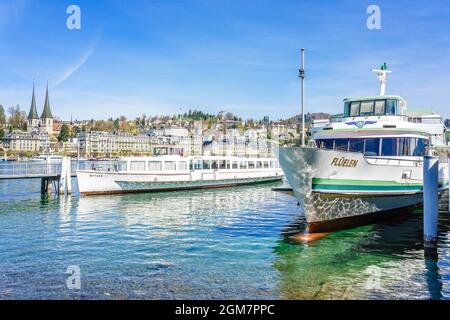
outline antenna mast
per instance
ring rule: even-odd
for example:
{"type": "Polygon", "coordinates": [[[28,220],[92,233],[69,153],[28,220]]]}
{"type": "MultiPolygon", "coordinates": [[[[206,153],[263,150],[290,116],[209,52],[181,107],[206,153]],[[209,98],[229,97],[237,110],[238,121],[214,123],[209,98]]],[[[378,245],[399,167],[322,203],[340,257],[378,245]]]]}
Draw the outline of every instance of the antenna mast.
{"type": "Polygon", "coordinates": [[[299,76],[301,79],[301,104],[302,124],[302,133],[301,140],[302,138],[301,145],[303,147],[305,147],[305,123],[304,104],[304,81],[305,77],[304,62],[304,53],[305,49],[303,47],[301,50],[301,68],[299,71],[299,76]]]}
{"type": "Polygon", "coordinates": [[[392,71],[388,70],[387,71],[387,66],[385,62],[378,71],[378,69],[373,69],[372,72],[377,72],[378,74],[378,78],[380,81],[380,96],[385,96],[386,91],[387,75],[388,73],[392,73],[392,71]]]}

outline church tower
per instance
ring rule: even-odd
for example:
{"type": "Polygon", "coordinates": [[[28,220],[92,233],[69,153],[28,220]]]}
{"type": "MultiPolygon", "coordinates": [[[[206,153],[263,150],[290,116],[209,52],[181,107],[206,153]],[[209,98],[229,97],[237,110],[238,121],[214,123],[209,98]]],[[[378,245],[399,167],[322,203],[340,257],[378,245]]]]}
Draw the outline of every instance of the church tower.
{"type": "Polygon", "coordinates": [[[39,126],[39,118],[38,113],[36,108],[35,91],[35,87],[33,82],[33,88],[31,104],[30,110],[27,118],[28,120],[27,131],[30,132],[35,128],[39,126]]]}
{"type": "Polygon", "coordinates": [[[49,134],[53,134],[53,117],[50,108],[49,98],[48,89],[48,81],[47,83],[46,94],[44,108],[41,117],[41,132],[45,132],[49,134]]]}

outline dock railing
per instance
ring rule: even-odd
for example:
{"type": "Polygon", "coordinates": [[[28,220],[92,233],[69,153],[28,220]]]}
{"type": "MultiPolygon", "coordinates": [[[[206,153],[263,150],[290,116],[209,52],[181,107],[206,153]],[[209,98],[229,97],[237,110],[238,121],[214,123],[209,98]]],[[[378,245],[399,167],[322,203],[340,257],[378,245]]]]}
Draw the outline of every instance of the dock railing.
{"type": "MultiPolygon", "coordinates": [[[[62,163],[47,163],[25,162],[15,162],[13,163],[0,163],[0,179],[9,179],[32,178],[57,176],[60,174],[62,163]]],[[[71,162],[71,168],[72,176],[76,175],[76,171],[79,167],[79,162],[71,162]]]]}

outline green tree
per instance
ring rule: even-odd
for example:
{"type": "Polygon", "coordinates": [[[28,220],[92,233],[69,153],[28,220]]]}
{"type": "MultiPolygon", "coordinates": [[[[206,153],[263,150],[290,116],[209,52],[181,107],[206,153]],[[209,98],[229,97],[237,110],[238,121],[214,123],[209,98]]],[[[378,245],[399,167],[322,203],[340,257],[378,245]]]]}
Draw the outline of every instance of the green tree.
{"type": "Polygon", "coordinates": [[[120,122],[119,118],[118,118],[114,120],[114,127],[117,131],[120,127],[120,122]]]}
{"type": "Polygon", "coordinates": [[[0,128],[0,139],[1,139],[5,136],[5,132],[3,128],[0,128]]]}
{"type": "Polygon", "coordinates": [[[63,124],[61,128],[61,131],[58,137],[58,141],[63,142],[69,141],[68,140],[70,136],[70,130],[67,124],[63,124]]]}
{"type": "Polygon", "coordinates": [[[2,126],[6,124],[6,117],[4,108],[1,104],[0,107],[0,126],[2,126]]]}
{"type": "Polygon", "coordinates": [[[26,120],[26,116],[24,120],[24,115],[21,110],[18,104],[14,107],[10,107],[8,110],[10,114],[10,125],[14,128],[22,128],[23,124],[26,120]]]}

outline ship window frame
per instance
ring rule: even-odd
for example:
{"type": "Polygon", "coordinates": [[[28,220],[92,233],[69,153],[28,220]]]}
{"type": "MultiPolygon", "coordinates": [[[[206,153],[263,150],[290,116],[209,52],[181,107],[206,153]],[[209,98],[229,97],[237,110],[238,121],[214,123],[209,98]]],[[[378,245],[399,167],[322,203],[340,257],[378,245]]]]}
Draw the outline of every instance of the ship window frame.
{"type": "Polygon", "coordinates": [[[349,138],[349,152],[362,153],[364,153],[365,143],[365,139],[363,138],[349,138]],[[359,144],[357,143],[361,143],[362,145],[360,150],[352,149],[352,146],[355,146],[359,144]]]}
{"type": "Polygon", "coordinates": [[[203,160],[202,163],[202,170],[211,170],[211,160],[203,160]]]}
{"type": "Polygon", "coordinates": [[[349,117],[358,117],[360,115],[360,111],[361,101],[353,101],[350,103],[349,110],[349,117]],[[357,108],[356,110],[357,112],[353,114],[352,111],[353,109],[353,105],[356,104],[357,104],[357,108]]]}
{"type": "Polygon", "coordinates": [[[219,159],[218,162],[218,169],[221,170],[225,170],[227,167],[227,161],[224,159],[219,159]]]}
{"type": "Polygon", "coordinates": [[[254,162],[256,163],[255,167],[257,169],[261,169],[262,167],[262,161],[258,160],[254,162]]]}
{"type": "Polygon", "coordinates": [[[248,165],[248,162],[246,161],[240,161],[239,164],[239,169],[247,169],[248,165]]]}
{"type": "MultiPolygon", "coordinates": [[[[340,151],[348,151],[349,149],[349,139],[347,138],[341,138],[337,139],[334,139],[333,150],[340,151]],[[337,140],[341,140],[346,141],[346,147],[347,148],[343,149],[338,148],[336,142],[337,140]]],[[[344,144],[341,145],[344,146],[344,144]]]]}
{"type": "Polygon", "coordinates": [[[399,152],[399,142],[398,137],[385,137],[379,140],[381,140],[380,156],[384,156],[387,157],[391,156],[394,157],[398,156],[399,152]]]}
{"type": "Polygon", "coordinates": [[[382,99],[384,100],[375,100],[374,103],[373,115],[377,116],[386,115],[386,99],[382,99]],[[377,112],[377,103],[380,103],[378,102],[383,102],[382,111],[381,113],[377,112]]]}
{"type": "Polygon", "coordinates": [[[369,116],[374,114],[374,110],[375,100],[364,100],[366,101],[361,101],[360,105],[360,109],[359,112],[360,116],[369,116]],[[362,110],[363,104],[369,104],[367,103],[371,103],[371,107],[369,112],[363,112],[362,110]]]}
{"type": "Polygon", "coordinates": [[[386,115],[396,115],[398,114],[399,100],[397,99],[386,99],[386,105],[385,109],[386,115]],[[389,102],[395,102],[395,106],[394,104],[393,109],[394,113],[391,113],[392,109],[392,106],[389,106],[389,102]]]}
{"type": "Polygon", "coordinates": [[[188,170],[188,168],[187,161],[178,161],[176,165],[176,170],[179,171],[184,171],[188,170]],[[184,164],[184,169],[181,168],[181,164],[184,164]]]}
{"type": "Polygon", "coordinates": [[[381,145],[382,143],[380,138],[367,138],[365,139],[364,140],[364,153],[363,151],[364,156],[379,156],[380,154],[381,149],[381,145]],[[378,149],[376,154],[367,154],[367,141],[371,140],[378,141],[378,146],[374,146],[378,148],[374,148],[377,149],[378,149]]]}
{"type": "Polygon", "coordinates": [[[164,161],[164,166],[163,164],[164,171],[176,171],[176,161],[170,160],[166,161],[164,161]],[[174,164],[173,168],[172,166],[168,166],[168,164],[174,164]]]}
{"type": "Polygon", "coordinates": [[[119,161],[119,171],[128,171],[128,161],[119,161]]]}
{"type": "Polygon", "coordinates": [[[234,169],[239,169],[239,162],[237,161],[232,161],[232,165],[231,168],[234,169]]]}
{"type": "Polygon", "coordinates": [[[146,171],[146,162],[143,160],[130,160],[130,171],[146,171]],[[137,169],[133,166],[136,166],[139,165],[139,166],[137,169]]]}
{"type": "Polygon", "coordinates": [[[256,169],[256,166],[255,161],[248,161],[247,164],[247,169],[252,169],[250,170],[256,169]]]}
{"type": "Polygon", "coordinates": [[[147,162],[148,170],[151,171],[162,171],[163,166],[162,165],[162,161],[152,160],[151,160],[147,162]],[[151,163],[155,164],[159,164],[159,168],[154,169],[153,170],[150,166],[151,163]]]}

